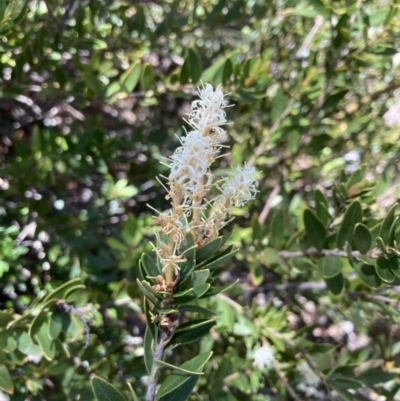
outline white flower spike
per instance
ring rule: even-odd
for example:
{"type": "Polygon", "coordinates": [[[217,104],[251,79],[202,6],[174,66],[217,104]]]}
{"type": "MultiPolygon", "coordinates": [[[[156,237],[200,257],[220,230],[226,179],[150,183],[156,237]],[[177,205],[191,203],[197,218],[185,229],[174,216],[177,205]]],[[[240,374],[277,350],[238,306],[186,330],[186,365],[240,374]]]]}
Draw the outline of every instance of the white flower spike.
{"type": "Polygon", "coordinates": [[[193,101],[191,110],[188,114],[187,123],[193,128],[185,136],[179,139],[181,145],[175,151],[166,164],[171,169],[167,179],[167,199],[171,200],[171,210],[165,213],[160,213],[161,227],[160,233],[168,237],[168,241],[162,240],[159,235],[155,251],[160,259],[168,288],[173,288],[179,273],[179,263],[183,262],[185,258],[180,249],[181,244],[187,233],[192,233],[196,246],[204,245],[218,235],[220,229],[229,222],[232,207],[239,207],[255,197],[257,184],[254,167],[238,167],[220,182],[221,187],[216,184],[211,170],[211,165],[219,155],[222,147],[221,142],[225,132],[222,126],[227,124],[226,114],[224,110],[228,105],[220,86],[215,89],[209,84],[204,84],[198,90],[199,100],[193,101]],[[217,188],[222,193],[214,199],[206,199],[213,187],[217,188]]]}

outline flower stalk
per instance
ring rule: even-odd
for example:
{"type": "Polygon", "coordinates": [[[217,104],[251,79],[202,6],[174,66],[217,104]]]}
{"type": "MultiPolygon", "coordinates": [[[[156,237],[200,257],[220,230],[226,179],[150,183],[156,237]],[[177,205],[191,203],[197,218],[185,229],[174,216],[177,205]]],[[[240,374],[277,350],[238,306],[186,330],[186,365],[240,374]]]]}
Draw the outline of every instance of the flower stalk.
{"type": "MultiPolygon", "coordinates": [[[[223,147],[222,142],[226,133],[222,126],[227,124],[225,108],[229,107],[220,88],[213,89],[212,85],[206,84],[198,90],[199,100],[192,101],[192,106],[186,121],[191,129],[185,136],[179,139],[180,145],[165,163],[170,169],[169,177],[163,177],[166,181],[167,198],[171,203],[171,210],[162,213],[157,211],[161,226],[156,236],[157,240],[153,247],[161,266],[162,275],[156,276],[157,284],[153,286],[153,290],[162,293],[161,309],[151,318],[158,326],[158,340],[153,349],[153,360],[162,360],[165,347],[171,339],[174,331],[179,323],[179,314],[168,312],[174,300],[174,295],[178,286],[182,267],[186,263],[195,263],[193,249],[200,247],[217,237],[220,231],[230,220],[232,208],[243,206],[246,202],[255,197],[257,184],[254,167],[238,167],[216,183],[211,168],[223,147]],[[216,191],[218,195],[211,195],[216,191]],[[188,236],[192,238],[188,243],[188,236]]],[[[150,374],[150,381],[145,401],[154,401],[159,373],[159,368],[154,362],[150,374]]]]}

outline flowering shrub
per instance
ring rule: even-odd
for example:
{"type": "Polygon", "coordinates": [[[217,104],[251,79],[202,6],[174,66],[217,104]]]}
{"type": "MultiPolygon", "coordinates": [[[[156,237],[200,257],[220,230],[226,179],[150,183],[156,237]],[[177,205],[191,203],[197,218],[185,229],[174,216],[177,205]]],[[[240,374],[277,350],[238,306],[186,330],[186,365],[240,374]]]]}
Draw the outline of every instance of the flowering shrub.
{"type": "Polygon", "coordinates": [[[399,400],[399,331],[400,237],[398,156],[399,152],[399,6],[396,1],[275,0],[271,2],[246,0],[137,2],[97,1],[12,1],[0,2],[0,194],[0,399],[22,401],[77,401],[178,400],[200,401],[399,400]]]}

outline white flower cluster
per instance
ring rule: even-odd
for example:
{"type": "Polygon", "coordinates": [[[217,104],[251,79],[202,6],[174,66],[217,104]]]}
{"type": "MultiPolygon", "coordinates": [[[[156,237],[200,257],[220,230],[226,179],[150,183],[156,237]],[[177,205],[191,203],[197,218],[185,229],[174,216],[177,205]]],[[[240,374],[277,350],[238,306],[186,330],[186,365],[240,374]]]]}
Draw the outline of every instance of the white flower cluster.
{"type": "MultiPolygon", "coordinates": [[[[155,249],[163,264],[165,273],[173,268],[176,275],[178,267],[177,262],[184,260],[184,255],[179,254],[180,243],[189,231],[194,234],[196,244],[204,244],[217,235],[219,231],[227,222],[233,207],[240,207],[256,196],[258,183],[255,177],[255,168],[247,166],[238,167],[216,184],[211,169],[211,165],[219,155],[222,147],[221,142],[225,133],[222,126],[227,124],[226,114],[224,109],[229,106],[219,85],[215,90],[210,84],[205,84],[197,91],[200,99],[192,102],[191,110],[188,114],[187,122],[193,129],[180,139],[180,145],[169,159],[167,164],[171,171],[167,178],[169,188],[167,198],[171,199],[172,209],[167,213],[161,213],[162,234],[169,236],[169,242],[160,241],[155,249]],[[207,199],[213,186],[220,194],[213,199],[207,199]]],[[[171,273],[169,273],[167,281],[171,282],[171,273]]]]}
{"type": "Polygon", "coordinates": [[[275,359],[272,348],[268,345],[265,345],[255,350],[257,351],[254,352],[253,359],[254,359],[253,366],[261,369],[268,368],[272,368],[274,365],[276,360],[275,359]]]}

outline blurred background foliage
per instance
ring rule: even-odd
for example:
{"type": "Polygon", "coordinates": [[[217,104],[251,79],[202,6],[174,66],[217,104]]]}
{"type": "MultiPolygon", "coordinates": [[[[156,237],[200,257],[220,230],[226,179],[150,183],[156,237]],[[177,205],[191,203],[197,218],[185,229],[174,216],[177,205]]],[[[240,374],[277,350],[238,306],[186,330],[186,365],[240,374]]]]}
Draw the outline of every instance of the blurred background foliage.
{"type": "MultiPolygon", "coordinates": [[[[219,171],[249,160],[260,173],[260,193],[248,210],[237,212],[232,240],[241,250],[220,277],[223,284],[239,279],[241,284],[206,304],[218,312],[217,325],[201,345],[202,352],[214,350],[214,356],[199,381],[194,400],[276,400],[313,399],[297,386],[303,380],[295,366],[304,359],[320,373],[320,399],[364,400],[379,394],[382,400],[393,400],[398,390],[400,339],[397,286],[365,285],[344,266],[341,285],[331,284],[313,256],[290,258],[278,252],[305,249],[310,245],[304,237],[304,210],[323,203],[329,214],[319,216],[333,236],[347,205],[358,198],[371,228],[399,197],[399,128],[385,126],[383,116],[393,104],[400,84],[400,8],[397,1],[373,0],[253,0],[77,1],[1,1],[0,6],[0,223],[0,387],[6,400],[94,400],[88,379],[92,373],[109,379],[128,396],[127,382],[131,382],[140,398],[144,394],[147,376],[143,360],[144,321],[140,293],[133,283],[141,254],[149,249],[156,222],[147,204],[161,211],[168,207],[165,191],[155,178],[168,170],[161,162],[180,144],[175,134],[183,135],[182,121],[201,82],[222,85],[232,106],[226,144],[233,146],[232,153],[219,160],[219,171]],[[267,374],[251,366],[252,352],[267,339],[273,345],[281,368],[267,374]],[[72,302],[90,326],[90,344],[85,350],[85,325],[76,313],[68,314],[56,301],[72,302]],[[49,299],[43,296],[72,279],[65,289],[49,299]],[[60,339],[54,351],[43,338],[60,339]],[[349,174],[364,166],[347,187],[349,174]],[[345,190],[333,190],[341,181],[345,190]]],[[[188,349],[195,355],[199,344],[190,344],[188,349]]]]}

